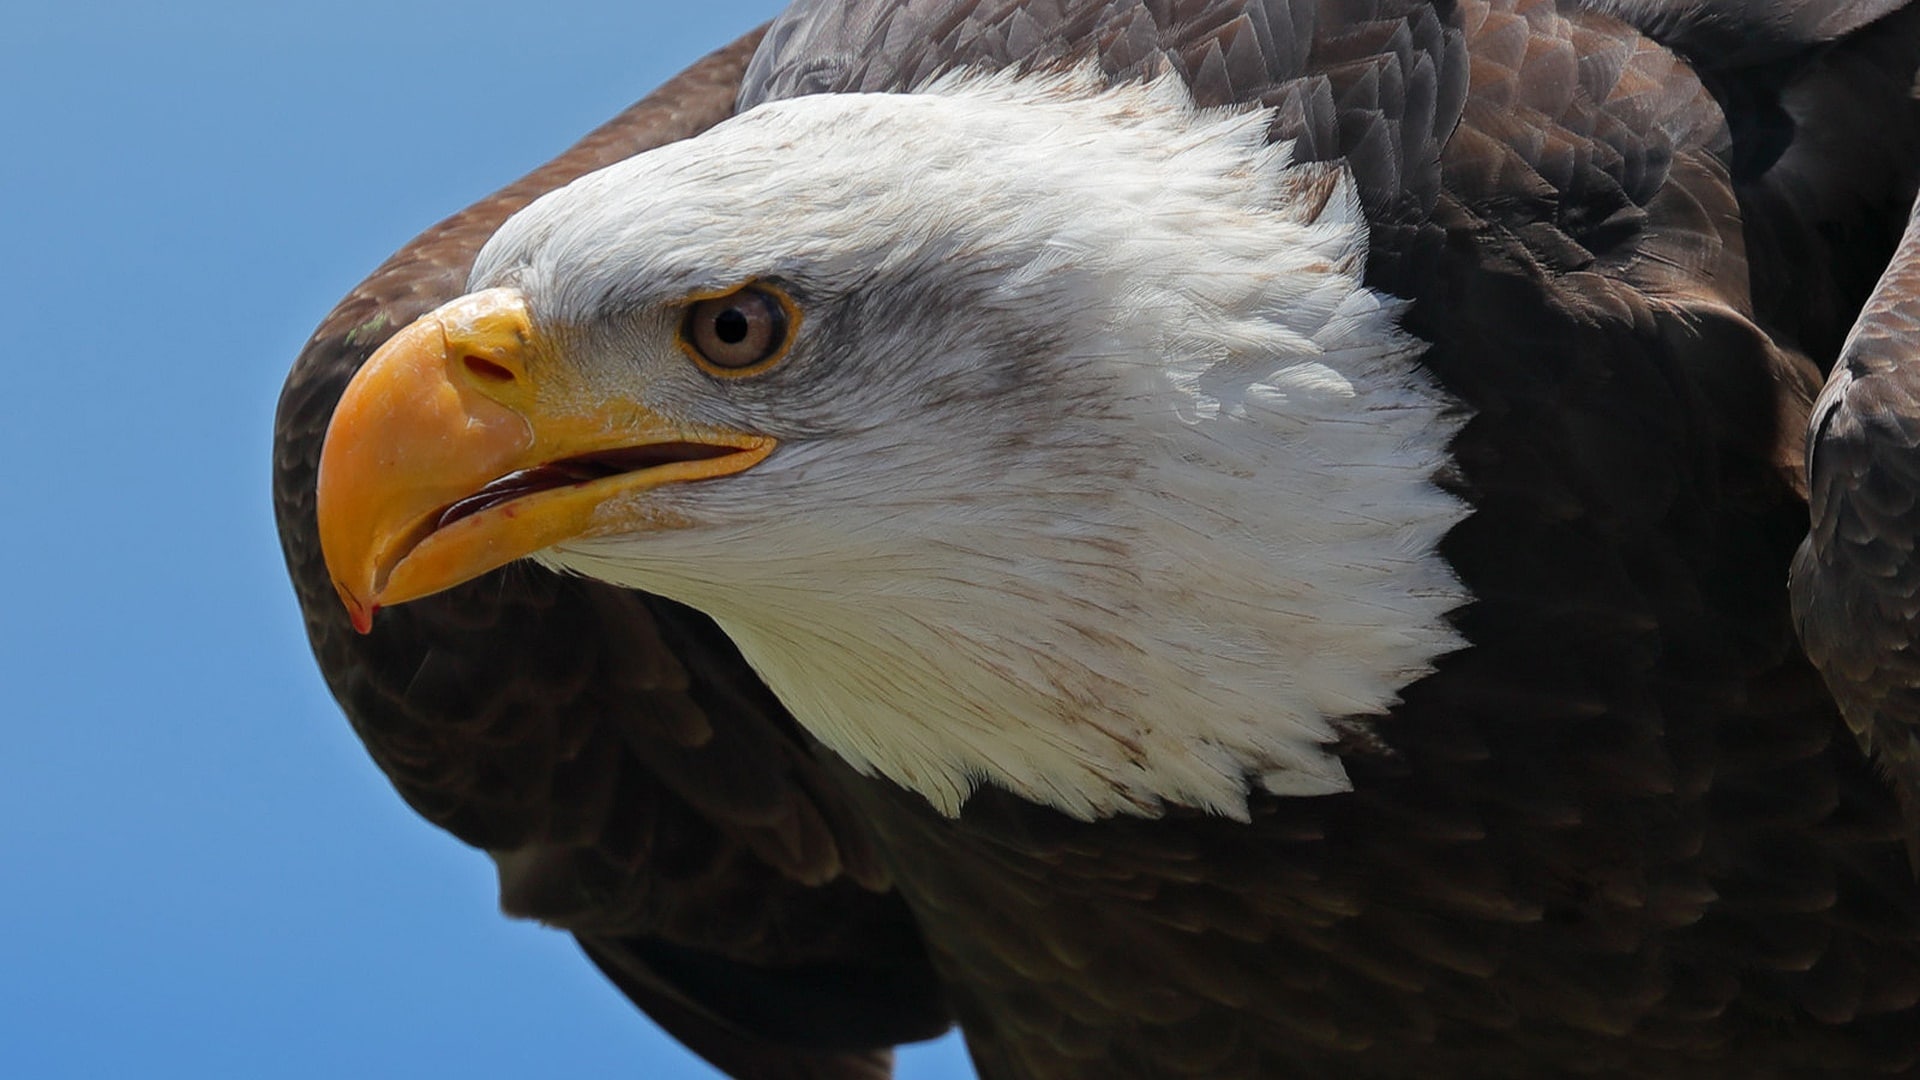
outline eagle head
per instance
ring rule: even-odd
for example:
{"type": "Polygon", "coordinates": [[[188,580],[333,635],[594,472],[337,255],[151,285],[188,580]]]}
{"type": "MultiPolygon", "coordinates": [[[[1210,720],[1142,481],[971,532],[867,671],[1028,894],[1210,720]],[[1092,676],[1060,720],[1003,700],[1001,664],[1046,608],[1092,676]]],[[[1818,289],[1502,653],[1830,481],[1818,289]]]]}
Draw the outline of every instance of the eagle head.
{"type": "Polygon", "coordinates": [[[684,601],[713,616],[804,726],[858,768],[915,789],[948,814],[983,780],[1082,817],[1155,812],[1169,801],[1244,817],[1249,782],[1301,796],[1343,790],[1346,773],[1328,746],[1345,720],[1379,713],[1458,640],[1444,616],[1465,597],[1435,546],[1464,509],[1434,483],[1459,416],[1396,323],[1397,304],[1361,282],[1368,229],[1347,173],[1335,166],[1291,163],[1289,144],[1269,141],[1269,112],[1199,110],[1176,78],[1110,87],[1088,72],[951,76],[908,95],[818,95],[759,106],[703,134],[604,169],[540,199],[507,222],[480,253],[465,295],[422,318],[376,352],[343,396],[323,450],[318,504],[323,547],[339,593],[363,630],[377,607],[428,595],[520,558],[684,601]]]}

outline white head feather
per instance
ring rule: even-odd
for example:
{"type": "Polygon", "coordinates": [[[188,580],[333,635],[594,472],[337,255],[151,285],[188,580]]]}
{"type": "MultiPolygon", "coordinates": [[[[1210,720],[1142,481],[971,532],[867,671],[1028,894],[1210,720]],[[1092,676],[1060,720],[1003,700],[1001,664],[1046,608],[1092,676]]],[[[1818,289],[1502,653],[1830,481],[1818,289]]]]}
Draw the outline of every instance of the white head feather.
{"type": "Polygon", "coordinates": [[[748,473],[645,493],[666,529],[566,544],[542,555],[548,564],[675,598],[710,613],[807,729],[860,770],[890,777],[952,815],[982,781],[1084,818],[1183,804],[1243,818],[1250,778],[1280,794],[1344,791],[1335,721],[1381,713],[1459,639],[1444,615],[1468,597],[1435,548],[1466,509],[1434,484],[1459,417],[1418,363],[1419,344],[1396,328],[1397,305],[1361,283],[1368,232],[1348,176],[1327,166],[1290,166],[1288,145],[1267,143],[1268,113],[1199,110],[1175,78],[1108,89],[1087,75],[950,77],[911,95],[823,95],[765,105],[697,137],[607,168],[539,201],[506,224],[481,255],[471,286],[515,285],[591,376],[676,416],[780,437],[777,453],[748,473]],[[806,313],[792,354],[764,377],[720,381],[702,374],[670,344],[681,298],[757,279],[783,282],[806,313]]]}

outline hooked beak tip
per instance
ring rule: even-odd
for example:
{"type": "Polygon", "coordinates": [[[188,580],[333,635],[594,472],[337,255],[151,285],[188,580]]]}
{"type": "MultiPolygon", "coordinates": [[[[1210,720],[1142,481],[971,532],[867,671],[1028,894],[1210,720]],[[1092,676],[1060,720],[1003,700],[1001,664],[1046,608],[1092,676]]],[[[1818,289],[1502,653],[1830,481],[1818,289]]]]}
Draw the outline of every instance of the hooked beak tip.
{"type": "Polygon", "coordinates": [[[351,624],[357,634],[366,635],[371,632],[374,614],[382,607],[378,602],[365,603],[336,581],[335,588],[340,600],[348,613],[351,624]]]}

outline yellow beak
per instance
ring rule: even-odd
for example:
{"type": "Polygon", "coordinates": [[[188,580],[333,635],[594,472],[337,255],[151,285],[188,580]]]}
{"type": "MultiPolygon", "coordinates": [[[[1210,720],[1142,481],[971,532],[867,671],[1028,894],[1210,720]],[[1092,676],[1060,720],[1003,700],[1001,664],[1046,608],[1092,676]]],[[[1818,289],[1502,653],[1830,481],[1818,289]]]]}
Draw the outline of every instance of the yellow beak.
{"type": "Polygon", "coordinates": [[[633,531],[646,522],[613,512],[608,500],[661,485],[731,475],[761,462],[777,444],[770,438],[674,421],[635,402],[591,395],[538,338],[526,302],[515,289],[492,289],[457,299],[417,320],[380,347],[351,381],[331,420],[319,465],[317,514],[323,553],[334,584],[357,629],[366,633],[377,608],[430,595],[568,539],[633,531]]]}

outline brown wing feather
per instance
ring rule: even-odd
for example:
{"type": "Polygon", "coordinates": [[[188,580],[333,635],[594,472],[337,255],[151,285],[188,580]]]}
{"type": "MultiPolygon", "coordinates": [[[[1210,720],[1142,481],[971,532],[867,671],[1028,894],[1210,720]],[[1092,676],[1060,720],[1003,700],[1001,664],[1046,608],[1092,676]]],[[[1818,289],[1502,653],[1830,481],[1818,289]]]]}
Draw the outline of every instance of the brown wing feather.
{"type": "Polygon", "coordinates": [[[1754,304],[1768,330],[1830,366],[1900,237],[1920,172],[1920,103],[1913,94],[1913,55],[1920,32],[1920,9],[1908,6],[1842,41],[1812,52],[1793,63],[1709,73],[1729,101],[1728,116],[1741,144],[1732,159],[1736,184],[1745,207],[1754,304]],[[1807,274],[1809,265],[1823,268],[1822,274],[1807,274]]]}
{"type": "Polygon", "coordinates": [[[639,1004],[708,1060],[742,1077],[884,1077],[892,1043],[934,1035],[949,1022],[911,921],[842,795],[825,779],[796,726],[707,619],[678,605],[518,565],[446,594],[385,613],[371,636],[353,634],[320,561],[312,489],[325,424],[348,377],[390,333],[462,290],[472,257],[501,220],[539,194],[590,170],[701,130],[730,115],[742,70],[760,38],[758,31],[706,58],[536,172],[425,232],[358,286],[324,321],[288,376],[276,424],[275,502],[285,552],[322,672],[376,761],[417,811],[497,860],[505,910],[577,932],[592,958],[639,1004]]]}
{"type": "Polygon", "coordinates": [[[1793,566],[1793,597],[1800,633],[1811,658],[1822,670],[1857,738],[1892,777],[1903,799],[1916,866],[1920,868],[1920,658],[1914,651],[1920,636],[1920,562],[1914,552],[1920,530],[1920,209],[1918,205],[1902,242],[1865,311],[1818,404],[1808,451],[1812,528],[1793,566]]]}
{"type": "Polygon", "coordinates": [[[1642,30],[1650,37],[1706,66],[1737,67],[1802,55],[1811,47],[1843,37],[1906,5],[1907,0],[1577,0],[1582,7],[1613,16],[1642,30]]]}

